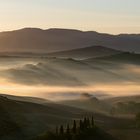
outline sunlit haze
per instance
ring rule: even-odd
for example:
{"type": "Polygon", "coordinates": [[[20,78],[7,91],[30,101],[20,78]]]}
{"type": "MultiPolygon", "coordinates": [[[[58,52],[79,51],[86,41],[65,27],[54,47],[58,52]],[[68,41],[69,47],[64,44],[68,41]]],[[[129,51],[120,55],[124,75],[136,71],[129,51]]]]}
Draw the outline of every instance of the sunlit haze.
{"type": "Polygon", "coordinates": [[[105,32],[114,34],[125,33],[140,33],[140,0],[1,0],[0,3],[0,31],[12,30],[27,27],[36,27],[45,29],[52,28],[70,28],[84,30],[95,30],[101,32],[105,32]]]}

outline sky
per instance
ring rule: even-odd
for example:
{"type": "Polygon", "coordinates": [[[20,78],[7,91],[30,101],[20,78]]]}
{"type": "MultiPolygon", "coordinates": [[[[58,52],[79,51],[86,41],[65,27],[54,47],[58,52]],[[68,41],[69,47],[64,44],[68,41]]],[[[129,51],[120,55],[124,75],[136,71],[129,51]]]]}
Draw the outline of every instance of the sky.
{"type": "Polygon", "coordinates": [[[28,27],[34,27],[46,29],[51,28],[66,28],[84,30],[92,30],[100,32],[104,32],[113,34],[126,33],[140,33],[140,0],[0,0],[0,31],[13,30],[28,27]]]}

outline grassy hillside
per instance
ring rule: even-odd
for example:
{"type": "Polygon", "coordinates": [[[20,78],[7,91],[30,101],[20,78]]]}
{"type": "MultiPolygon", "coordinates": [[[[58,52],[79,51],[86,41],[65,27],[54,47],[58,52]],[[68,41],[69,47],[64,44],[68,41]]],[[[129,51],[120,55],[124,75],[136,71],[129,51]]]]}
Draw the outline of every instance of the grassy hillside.
{"type": "Polygon", "coordinates": [[[33,103],[18,101],[9,99],[5,97],[1,96],[0,99],[0,103],[1,113],[0,117],[1,127],[1,132],[0,139],[2,140],[6,140],[7,136],[8,138],[7,132],[10,132],[9,136],[10,138],[15,140],[17,138],[18,140],[17,133],[19,136],[23,135],[25,139],[27,136],[28,138],[39,133],[49,129],[55,125],[59,124],[60,122],[63,123],[67,122],[67,120],[71,120],[73,118],[79,117],[83,114],[85,114],[81,110],[70,107],[68,107],[50,104],[42,105],[33,103]],[[16,134],[16,138],[15,136],[14,134],[16,134]]]}

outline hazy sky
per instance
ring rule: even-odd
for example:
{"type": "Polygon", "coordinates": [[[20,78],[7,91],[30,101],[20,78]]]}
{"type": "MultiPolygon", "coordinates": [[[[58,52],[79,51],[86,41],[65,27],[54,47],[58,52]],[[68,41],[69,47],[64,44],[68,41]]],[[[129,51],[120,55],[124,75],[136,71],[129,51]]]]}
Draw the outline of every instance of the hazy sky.
{"type": "Polygon", "coordinates": [[[86,30],[95,30],[101,32],[105,32],[117,34],[122,32],[129,33],[140,33],[140,0],[0,0],[0,31],[17,29],[25,27],[38,27],[46,29],[47,28],[72,28],[86,30]]]}

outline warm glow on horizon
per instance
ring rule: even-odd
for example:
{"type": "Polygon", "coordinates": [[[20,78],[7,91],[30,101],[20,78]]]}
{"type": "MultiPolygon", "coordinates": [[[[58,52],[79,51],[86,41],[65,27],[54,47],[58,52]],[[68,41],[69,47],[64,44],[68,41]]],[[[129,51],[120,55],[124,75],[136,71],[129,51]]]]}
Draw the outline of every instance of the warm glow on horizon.
{"type": "Polygon", "coordinates": [[[103,32],[115,34],[124,33],[140,33],[140,1],[138,0],[81,0],[73,0],[69,1],[63,0],[10,0],[1,0],[0,7],[0,21],[1,19],[0,27],[0,31],[14,30],[26,27],[34,27],[46,29],[51,28],[67,28],[83,30],[94,30],[99,32],[103,32]]]}
{"type": "Polygon", "coordinates": [[[100,93],[103,94],[110,96],[116,97],[119,96],[130,96],[139,95],[140,91],[140,87],[139,84],[132,83],[128,83],[104,84],[100,84],[85,86],[76,87],[58,86],[37,85],[25,85],[14,83],[11,82],[1,78],[0,81],[0,93],[2,94],[6,94],[18,96],[28,96],[44,98],[52,100],[58,100],[75,98],[77,97],[77,94],[88,93],[93,94],[97,92],[100,96],[100,93]],[[69,93],[71,93],[71,94],[70,98],[67,97],[69,97],[69,93]]]}

